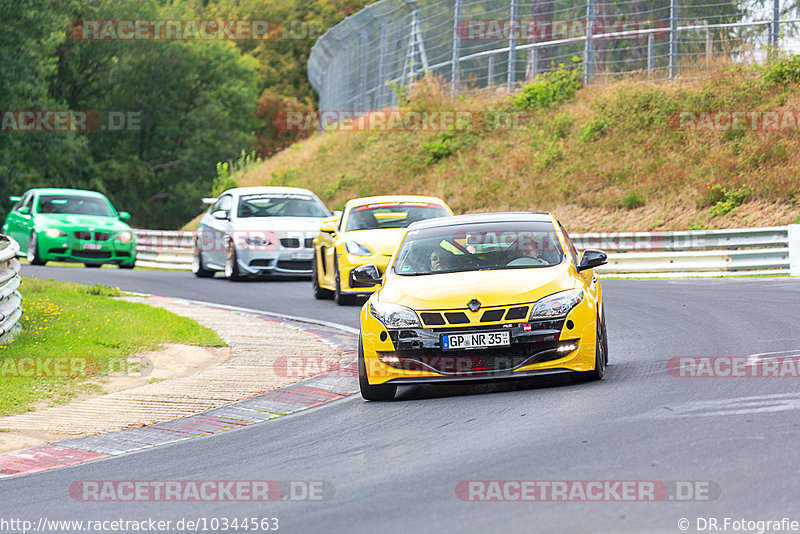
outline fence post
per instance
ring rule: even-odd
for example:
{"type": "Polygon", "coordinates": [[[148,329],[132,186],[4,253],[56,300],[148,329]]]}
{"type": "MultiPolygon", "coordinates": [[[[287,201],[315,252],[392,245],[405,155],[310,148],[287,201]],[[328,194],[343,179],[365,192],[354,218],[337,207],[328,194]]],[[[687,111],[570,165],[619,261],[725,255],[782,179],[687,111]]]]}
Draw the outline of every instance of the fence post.
{"type": "Polygon", "coordinates": [[[777,49],[778,45],[780,26],[780,0],[773,0],[773,18],[772,22],[770,43],[773,50],[777,49]]]}
{"type": "Polygon", "coordinates": [[[528,48],[528,59],[526,73],[526,81],[530,81],[536,78],[537,74],[538,66],[538,47],[528,48]]]}
{"type": "Polygon", "coordinates": [[[379,57],[378,78],[377,109],[384,109],[384,96],[386,89],[386,59],[388,43],[388,37],[387,22],[378,13],[377,15],[371,5],[369,6],[370,12],[374,18],[380,22],[381,26],[381,31],[379,57]]]}
{"type": "Polygon", "coordinates": [[[800,224],[792,224],[788,226],[788,240],[789,250],[790,272],[790,276],[800,277],[800,224]]]}
{"type": "Polygon", "coordinates": [[[456,0],[454,11],[453,36],[453,46],[451,64],[452,71],[451,74],[451,100],[454,100],[458,92],[458,87],[460,79],[460,31],[462,4],[462,0],[456,0]]]}
{"type": "Polygon", "coordinates": [[[494,86],[494,55],[489,55],[488,60],[488,70],[487,74],[488,78],[487,83],[487,87],[491,90],[494,86]]]}
{"type": "Polygon", "coordinates": [[[584,56],[584,85],[590,85],[593,72],[594,53],[593,38],[593,15],[594,7],[593,0],[587,0],[586,9],[586,36],[584,56]]]}
{"type": "Polygon", "coordinates": [[[703,23],[705,27],[705,47],[705,62],[706,66],[709,66],[711,60],[713,48],[713,44],[711,32],[710,28],[708,26],[708,22],[704,20],[703,23]]]}
{"type": "Polygon", "coordinates": [[[507,91],[510,93],[513,89],[515,73],[514,71],[516,55],[517,18],[518,4],[518,0],[511,0],[509,28],[510,28],[509,39],[508,70],[507,68],[507,91]]]}
{"type": "Polygon", "coordinates": [[[670,38],[669,47],[670,45],[669,54],[669,78],[670,80],[674,79],[677,73],[677,0],[670,0],[670,38]]]}
{"type": "Polygon", "coordinates": [[[652,32],[649,32],[647,40],[647,74],[649,78],[651,74],[654,67],[654,36],[652,32]]]}

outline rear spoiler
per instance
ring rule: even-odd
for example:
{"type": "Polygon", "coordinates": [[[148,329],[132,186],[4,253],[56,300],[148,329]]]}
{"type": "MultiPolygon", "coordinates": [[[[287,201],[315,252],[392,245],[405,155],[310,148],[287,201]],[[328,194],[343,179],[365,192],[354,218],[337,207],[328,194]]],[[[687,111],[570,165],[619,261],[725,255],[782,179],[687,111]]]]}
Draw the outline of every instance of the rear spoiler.
{"type": "Polygon", "coordinates": [[[217,198],[213,197],[207,197],[202,199],[203,204],[209,205],[214,204],[217,200],[217,198]]]}

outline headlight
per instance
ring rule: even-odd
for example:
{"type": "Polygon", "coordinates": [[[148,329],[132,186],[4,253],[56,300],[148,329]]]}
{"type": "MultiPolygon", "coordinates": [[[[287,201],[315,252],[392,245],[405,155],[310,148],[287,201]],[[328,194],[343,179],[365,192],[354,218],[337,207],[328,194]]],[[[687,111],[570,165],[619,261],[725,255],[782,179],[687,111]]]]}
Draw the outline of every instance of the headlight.
{"type": "Polygon", "coordinates": [[[119,241],[123,243],[127,243],[131,241],[133,237],[132,233],[130,232],[122,232],[116,235],[119,241]]]}
{"type": "Polygon", "coordinates": [[[348,241],[345,243],[345,247],[348,253],[359,256],[367,256],[372,255],[372,251],[363,245],[355,241],[348,241]]]}
{"type": "Polygon", "coordinates": [[[258,236],[250,236],[245,238],[245,244],[252,246],[262,246],[266,245],[266,241],[264,237],[258,236]]]}
{"type": "Polygon", "coordinates": [[[584,296],[582,289],[575,289],[556,293],[543,298],[536,303],[530,316],[530,320],[558,318],[566,316],[571,310],[583,300],[584,296]]]}
{"type": "Polygon", "coordinates": [[[381,303],[370,303],[370,313],[388,328],[421,328],[420,322],[415,312],[407,307],[393,304],[381,303]]]}
{"type": "Polygon", "coordinates": [[[46,236],[50,238],[54,238],[63,237],[67,235],[66,232],[56,228],[49,228],[44,231],[46,236]]]}

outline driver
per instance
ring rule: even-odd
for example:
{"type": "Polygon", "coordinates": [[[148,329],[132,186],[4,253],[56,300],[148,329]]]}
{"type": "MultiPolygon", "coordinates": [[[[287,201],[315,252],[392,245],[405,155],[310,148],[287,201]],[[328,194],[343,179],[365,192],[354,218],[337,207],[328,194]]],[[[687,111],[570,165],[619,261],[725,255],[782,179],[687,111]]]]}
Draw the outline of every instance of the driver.
{"type": "Polygon", "coordinates": [[[430,253],[430,267],[432,272],[442,272],[451,269],[452,265],[452,256],[449,252],[445,251],[440,248],[438,248],[430,253]]]}

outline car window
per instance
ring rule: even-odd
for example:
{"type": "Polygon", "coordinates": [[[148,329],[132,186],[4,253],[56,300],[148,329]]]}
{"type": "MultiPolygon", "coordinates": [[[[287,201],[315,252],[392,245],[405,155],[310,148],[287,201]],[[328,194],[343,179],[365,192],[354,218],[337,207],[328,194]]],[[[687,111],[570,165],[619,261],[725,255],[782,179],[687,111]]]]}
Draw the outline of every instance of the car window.
{"type": "Polygon", "coordinates": [[[231,195],[224,195],[217,200],[217,202],[211,207],[210,213],[214,213],[220,211],[230,212],[232,204],[232,199],[231,195]]]}
{"type": "Polygon", "coordinates": [[[451,272],[548,267],[560,264],[565,256],[553,224],[548,222],[490,222],[409,231],[397,255],[393,270],[400,275],[421,275],[451,272]]]}
{"type": "Polygon", "coordinates": [[[27,206],[30,207],[32,198],[33,198],[33,194],[31,193],[26,193],[21,199],[14,207],[13,209],[15,210],[19,210],[19,208],[27,206]]]}
{"type": "Polygon", "coordinates": [[[239,197],[237,212],[237,217],[241,218],[260,217],[310,217],[323,218],[329,216],[329,212],[312,195],[293,193],[276,194],[276,193],[245,194],[239,197]]]}
{"type": "Polygon", "coordinates": [[[569,251],[573,259],[575,266],[577,267],[579,263],[579,256],[578,252],[570,238],[569,235],[560,222],[558,222],[560,228],[563,233],[569,248],[569,251]]]}
{"type": "Polygon", "coordinates": [[[40,195],[37,203],[38,207],[37,212],[41,214],[74,214],[109,217],[116,217],[116,214],[108,202],[103,198],[73,195],[40,195]]]}
{"type": "Polygon", "coordinates": [[[354,207],[350,211],[347,222],[346,231],[351,231],[371,229],[396,228],[404,228],[415,222],[427,219],[442,217],[450,215],[445,207],[438,204],[426,202],[379,202],[354,207]]]}

